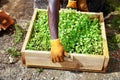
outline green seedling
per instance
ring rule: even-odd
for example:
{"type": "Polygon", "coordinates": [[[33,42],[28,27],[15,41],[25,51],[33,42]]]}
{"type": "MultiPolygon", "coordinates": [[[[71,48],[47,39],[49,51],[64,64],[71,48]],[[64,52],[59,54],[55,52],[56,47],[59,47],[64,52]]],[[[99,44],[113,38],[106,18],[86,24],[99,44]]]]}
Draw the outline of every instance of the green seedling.
{"type": "MultiPolygon", "coordinates": [[[[65,11],[60,12],[59,27],[58,26],[59,32],[59,37],[62,44],[65,50],[69,53],[73,53],[90,54],[95,54],[102,55],[103,53],[103,49],[102,38],[101,33],[99,20],[96,18],[92,20],[88,17],[90,16],[86,14],[76,13],[76,11],[72,10],[67,11],[69,12],[63,12],[65,11]]],[[[47,12],[45,11],[38,11],[37,13],[37,17],[35,21],[34,21],[32,34],[30,39],[26,47],[26,49],[33,50],[43,50],[47,51],[50,50],[50,33],[48,27],[48,19],[47,12]]]]}
{"type": "Polygon", "coordinates": [[[7,54],[8,54],[13,57],[19,57],[21,54],[19,50],[18,50],[14,47],[10,47],[5,50],[7,54]]]}
{"type": "Polygon", "coordinates": [[[15,24],[14,27],[15,27],[15,31],[13,35],[13,41],[16,45],[17,44],[21,41],[23,34],[22,29],[19,25],[15,24]]]}

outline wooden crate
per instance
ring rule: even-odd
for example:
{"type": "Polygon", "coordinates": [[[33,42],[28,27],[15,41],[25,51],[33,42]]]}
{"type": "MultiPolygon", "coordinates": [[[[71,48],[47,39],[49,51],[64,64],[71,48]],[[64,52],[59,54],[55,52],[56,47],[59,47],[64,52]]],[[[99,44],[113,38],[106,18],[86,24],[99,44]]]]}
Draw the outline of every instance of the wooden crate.
{"type": "Polygon", "coordinates": [[[22,55],[22,61],[25,66],[30,67],[39,67],[48,68],[57,69],[72,70],[87,71],[104,72],[105,72],[109,61],[109,56],[107,44],[106,35],[104,24],[104,20],[103,15],[102,13],[98,13],[84,12],[80,12],[84,14],[88,14],[92,15],[91,18],[97,18],[95,17],[99,18],[99,19],[101,26],[102,35],[103,41],[103,55],[98,55],[82,54],[74,54],[76,53],[70,54],[70,58],[65,58],[65,61],[64,62],[54,63],[51,61],[50,56],[50,51],[40,51],[30,50],[26,50],[26,46],[31,36],[33,27],[33,23],[36,18],[37,12],[38,10],[42,10],[40,9],[35,9],[32,18],[30,25],[28,29],[28,31],[26,35],[26,38],[25,38],[23,46],[21,51],[22,55]]]}

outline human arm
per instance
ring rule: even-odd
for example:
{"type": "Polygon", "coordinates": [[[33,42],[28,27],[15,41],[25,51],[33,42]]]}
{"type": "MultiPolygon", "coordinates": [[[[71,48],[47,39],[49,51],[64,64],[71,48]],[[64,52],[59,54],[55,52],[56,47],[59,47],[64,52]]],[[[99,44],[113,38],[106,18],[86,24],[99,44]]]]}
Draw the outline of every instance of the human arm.
{"type": "Polygon", "coordinates": [[[60,1],[61,0],[48,0],[48,24],[50,31],[51,39],[50,44],[51,42],[51,58],[53,62],[60,62],[64,61],[64,56],[65,52],[62,46],[58,37],[58,27],[59,19],[59,15],[60,3],[59,5],[60,1]]]}

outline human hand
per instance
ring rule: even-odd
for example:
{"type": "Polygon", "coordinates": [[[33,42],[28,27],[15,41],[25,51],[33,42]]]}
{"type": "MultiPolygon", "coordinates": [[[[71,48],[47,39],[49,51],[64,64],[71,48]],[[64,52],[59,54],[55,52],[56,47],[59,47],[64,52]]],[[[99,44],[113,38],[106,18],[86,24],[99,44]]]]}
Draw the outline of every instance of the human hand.
{"type": "Polygon", "coordinates": [[[51,40],[51,56],[52,62],[63,62],[64,61],[64,57],[66,53],[64,49],[61,44],[59,39],[54,39],[56,40],[51,40]]]}
{"type": "Polygon", "coordinates": [[[77,0],[68,0],[67,8],[77,9],[77,0]]]}

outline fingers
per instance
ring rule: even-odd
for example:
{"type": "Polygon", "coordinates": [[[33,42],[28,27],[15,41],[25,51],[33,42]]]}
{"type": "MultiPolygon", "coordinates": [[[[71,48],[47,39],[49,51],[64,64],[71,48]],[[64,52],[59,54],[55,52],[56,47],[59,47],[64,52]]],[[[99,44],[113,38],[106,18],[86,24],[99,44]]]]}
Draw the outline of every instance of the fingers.
{"type": "Polygon", "coordinates": [[[52,58],[52,62],[56,63],[54,62],[56,62],[55,58],[52,58]]]}
{"type": "Polygon", "coordinates": [[[61,63],[62,62],[64,61],[64,58],[62,57],[59,58],[61,63]]]}
{"type": "Polygon", "coordinates": [[[55,62],[53,63],[58,62],[63,62],[64,60],[65,59],[61,56],[57,57],[52,57],[52,62],[55,62]]]}

